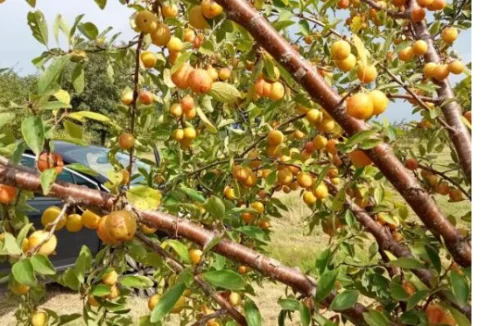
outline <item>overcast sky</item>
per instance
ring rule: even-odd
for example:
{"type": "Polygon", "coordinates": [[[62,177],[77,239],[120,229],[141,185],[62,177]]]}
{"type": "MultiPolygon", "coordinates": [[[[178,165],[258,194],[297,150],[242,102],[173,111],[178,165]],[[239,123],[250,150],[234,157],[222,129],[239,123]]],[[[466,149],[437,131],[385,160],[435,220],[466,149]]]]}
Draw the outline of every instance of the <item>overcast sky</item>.
{"type": "MultiPolygon", "coordinates": [[[[42,53],[46,48],[33,38],[27,22],[27,13],[32,8],[23,0],[6,0],[0,7],[0,68],[10,67],[20,74],[24,75],[35,73],[37,69],[32,65],[31,60],[42,53]]],[[[93,0],[38,0],[36,9],[40,9],[45,15],[50,31],[50,46],[56,46],[52,33],[52,25],[57,14],[61,13],[70,26],[77,15],[84,13],[83,22],[93,22],[101,31],[107,27],[112,26],[114,33],[121,32],[120,40],[129,40],[135,36],[129,25],[128,17],[133,12],[125,6],[121,5],[118,0],[109,0],[105,10],[100,10],[93,0]]],[[[389,109],[381,116],[391,121],[412,120],[415,118],[411,114],[412,107],[406,103],[398,102],[390,105],[389,109]]],[[[466,31],[461,34],[454,46],[466,63],[471,61],[471,31],[466,31]]],[[[452,77],[451,82],[461,79],[452,77]]]]}

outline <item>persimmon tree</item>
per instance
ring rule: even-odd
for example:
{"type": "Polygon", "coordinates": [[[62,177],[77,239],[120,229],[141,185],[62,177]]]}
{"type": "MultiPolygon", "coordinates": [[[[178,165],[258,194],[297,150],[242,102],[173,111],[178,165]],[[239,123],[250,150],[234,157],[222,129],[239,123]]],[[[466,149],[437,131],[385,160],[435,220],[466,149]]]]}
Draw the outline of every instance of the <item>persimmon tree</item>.
{"type": "MultiPolygon", "coordinates": [[[[129,316],[131,288],[157,287],[156,293],[148,299],[148,313],[140,318],[141,325],[162,325],[171,314],[178,314],[182,323],[201,325],[261,325],[261,312],[250,295],[254,293],[253,284],[267,280],[280,282],[292,289],[279,299],[278,324],[283,324],[296,311],[303,325],[335,325],[348,322],[357,325],[469,325],[471,320],[471,209],[451,215],[437,203],[471,201],[471,103],[469,63],[462,63],[452,46],[460,31],[471,27],[471,1],[420,0],[259,1],[231,0],[174,1],[121,1],[134,13],[126,19],[135,32],[132,39],[122,40],[108,28],[102,31],[82,15],[69,23],[59,14],[51,28],[33,0],[26,19],[35,39],[47,49],[32,61],[41,71],[36,88],[24,103],[11,103],[1,111],[0,198],[3,230],[0,254],[11,266],[11,272],[3,279],[20,303],[16,316],[20,325],[61,325],[81,317],[86,324],[128,325],[134,322],[129,316]],[[308,232],[320,227],[327,236],[324,251],[317,257],[315,269],[307,274],[267,256],[264,247],[274,235],[273,220],[280,218],[285,206],[278,192],[292,193],[312,209],[306,220],[308,232]],[[108,160],[114,167],[103,192],[55,180],[65,165],[55,146],[56,139],[87,146],[86,132],[93,121],[103,125],[110,135],[108,160]],[[72,110],[72,98],[85,93],[85,74],[94,56],[101,58],[108,82],[128,86],[120,90],[120,102],[108,116],[97,110],[72,110]],[[63,228],[75,233],[84,228],[92,229],[106,246],[94,257],[85,246],[73,266],[58,274],[49,259],[57,250],[56,232],[63,228]],[[84,307],[80,314],[64,315],[39,306],[45,294],[47,279],[79,292],[84,307]],[[38,193],[62,199],[65,205],[42,211],[43,229],[36,229],[27,216],[27,201],[38,193]],[[399,127],[375,117],[395,108],[396,101],[406,101],[413,105],[414,121],[399,127]],[[137,169],[133,160],[157,149],[162,158],[160,165],[152,163],[149,170],[137,169]],[[126,256],[154,269],[154,275],[127,275],[126,256]],[[36,156],[36,171],[19,165],[21,155],[28,147],[36,156]],[[464,73],[468,76],[454,92],[447,78],[464,73]],[[113,155],[118,152],[129,153],[129,166],[123,166],[113,155]],[[449,153],[449,162],[437,160],[441,153],[449,153]],[[68,48],[58,47],[63,37],[68,48]]],[[[68,168],[90,174],[91,169],[73,163],[68,168]]],[[[102,11],[107,1],[95,0],[102,11]]]]}

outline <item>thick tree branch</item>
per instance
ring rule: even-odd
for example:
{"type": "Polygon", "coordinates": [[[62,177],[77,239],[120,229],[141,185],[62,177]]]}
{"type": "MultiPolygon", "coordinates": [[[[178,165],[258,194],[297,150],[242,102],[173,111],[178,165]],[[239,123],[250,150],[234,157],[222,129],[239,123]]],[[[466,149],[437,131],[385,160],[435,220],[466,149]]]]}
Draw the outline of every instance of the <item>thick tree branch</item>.
{"type": "MultiPolygon", "coordinates": [[[[311,278],[295,269],[285,266],[275,260],[244,246],[226,239],[221,239],[211,250],[236,262],[250,267],[271,278],[287,285],[306,296],[315,296],[316,290],[316,282],[311,278]]],[[[185,238],[198,245],[204,247],[217,237],[217,234],[187,220],[159,211],[142,211],[136,210],[141,222],[150,227],[156,228],[174,236],[185,238]]],[[[52,185],[49,195],[67,201],[84,206],[95,206],[103,209],[112,210],[116,200],[116,196],[69,183],[59,181],[52,185]]],[[[0,156],[0,183],[35,192],[42,192],[39,172],[23,167],[9,165],[8,160],[0,156]]],[[[363,313],[367,311],[366,307],[357,303],[353,307],[342,311],[343,315],[356,325],[364,324],[363,313]]],[[[335,292],[331,292],[325,300],[326,305],[330,305],[336,296],[335,292]]]]}
{"type": "MultiPolygon", "coordinates": [[[[216,0],[227,12],[228,18],[243,26],[265,50],[273,56],[296,80],[309,94],[311,98],[327,111],[348,134],[352,135],[370,128],[365,122],[350,117],[347,113],[344,106],[338,106],[341,98],[333,89],[329,87],[314,67],[297,52],[271,25],[260,13],[244,0],[216,0]]],[[[442,213],[430,196],[395,156],[388,145],[383,143],[365,152],[385,176],[395,187],[431,232],[438,237],[442,237],[450,252],[458,264],[465,266],[471,266],[471,247],[442,213]]]]}
{"type": "MultiPolygon", "coordinates": [[[[471,137],[467,128],[462,121],[462,108],[456,100],[454,93],[447,78],[443,81],[433,80],[440,87],[436,90],[441,103],[447,103],[442,108],[446,121],[452,128],[454,132],[450,134],[451,139],[455,147],[459,157],[460,163],[469,183],[471,184],[472,162],[472,158],[471,137]]],[[[440,63],[441,59],[436,49],[432,38],[426,26],[425,22],[422,22],[413,24],[416,39],[421,40],[425,40],[428,46],[428,50],[424,57],[426,63],[432,62],[435,63],[440,63]]],[[[414,8],[417,4],[416,0],[409,0],[409,7],[414,8]]]]}

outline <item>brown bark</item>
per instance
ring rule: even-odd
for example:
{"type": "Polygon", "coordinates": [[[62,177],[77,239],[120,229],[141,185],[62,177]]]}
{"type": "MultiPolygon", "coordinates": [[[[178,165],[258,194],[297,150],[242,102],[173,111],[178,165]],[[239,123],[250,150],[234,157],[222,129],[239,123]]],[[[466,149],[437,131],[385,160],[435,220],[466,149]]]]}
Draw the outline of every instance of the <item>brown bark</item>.
{"type": "MultiPolygon", "coordinates": [[[[267,276],[282,283],[307,296],[314,296],[316,292],[316,281],[296,270],[283,265],[279,262],[251,249],[223,238],[211,250],[241,264],[246,265],[267,276]]],[[[166,232],[176,237],[182,237],[204,247],[215,238],[217,234],[187,220],[159,211],[137,211],[140,221],[146,225],[166,232]]],[[[63,182],[55,182],[51,188],[49,195],[57,198],[84,206],[95,206],[103,209],[112,210],[116,200],[115,196],[85,187],[63,182]]],[[[22,189],[37,192],[42,192],[41,182],[38,173],[27,168],[10,166],[7,159],[0,157],[0,183],[10,185],[22,189]]],[[[363,305],[356,303],[352,308],[342,311],[343,315],[355,324],[364,324],[363,313],[368,310],[363,305]]],[[[332,292],[325,300],[328,305],[332,302],[336,294],[332,292]]]]}
{"type": "MultiPolygon", "coordinates": [[[[467,128],[462,121],[462,108],[456,100],[454,93],[447,78],[443,81],[433,80],[439,87],[437,90],[440,104],[452,98],[454,100],[446,104],[441,108],[447,122],[453,129],[449,134],[452,141],[458,154],[461,166],[470,184],[472,175],[472,158],[471,137],[467,128]]],[[[432,38],[426,26],[425,22],[422,22],[413,24],[416,39],[421,40],[425,40],[428,46],[428,50],[424,57],[426,63],[432,62],[435,63],[440,63],[441,59],[435,46],[432,38]]],[[[417,5],[416,0],[409,0],[409,9],[417,5]]]]}
{"type": "MultiPolygon", "coordinates": [[[[369,129],[368,125],[362,121],[353,118],[347,115],[344,105],[339,105],[342,99],[333,89],[329,87],[321,76],[317,73],[317,69],[304,59],[270,24],[261,14],[245,1],[241,0],[216,0],[227,12],[228,18],[243,26],[265,50],[269,52],[296,80],[309,94],[311,98],[324,108],[349,135],[369,129]]],[[[461,266],[471,266],[471,247],[442,213],[430,196],[419,184],[417,180],[405,169],[403,165],[394,155],[388,145],[382,144],[366,151],[367,154],[389,181],[390,181],[432,233],[437,237],[441,236],[455,260],[461,266]]]]}

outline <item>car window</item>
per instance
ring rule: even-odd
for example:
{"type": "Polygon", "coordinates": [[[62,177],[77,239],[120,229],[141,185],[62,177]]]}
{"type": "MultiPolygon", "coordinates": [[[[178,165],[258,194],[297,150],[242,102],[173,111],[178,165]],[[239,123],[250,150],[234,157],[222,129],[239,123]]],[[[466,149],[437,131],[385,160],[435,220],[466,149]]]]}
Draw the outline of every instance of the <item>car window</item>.
{"type": "MultiPolygon", "coordinates": [[[[72,160],[88,167],[108,179],[110,174],[114,169],[108,158],[108,154],[109,150],[100,148],[88,147],[83,147],[68,151],[64,154],[72,160]]],[[[136,163],[133,168],[133,174],[139,173],[138,169],[143,169],[149,172],[151,170],[149,165],[136,159],[136,163]]],[[[122,153],[117,153],[116,158],[121,165],[127,166],[129,162],[129,155],[122,153]]],[[[131,184],[136,184],[141,182],[145,179],[141,176],[132,181],[131,184]]]]}

